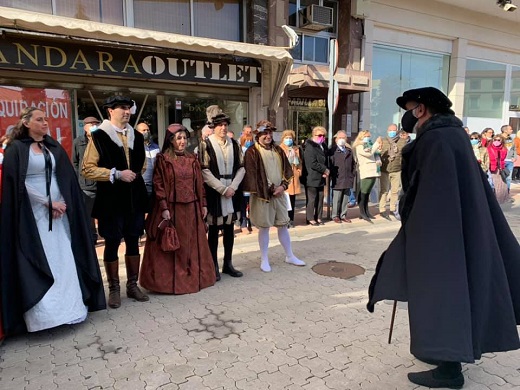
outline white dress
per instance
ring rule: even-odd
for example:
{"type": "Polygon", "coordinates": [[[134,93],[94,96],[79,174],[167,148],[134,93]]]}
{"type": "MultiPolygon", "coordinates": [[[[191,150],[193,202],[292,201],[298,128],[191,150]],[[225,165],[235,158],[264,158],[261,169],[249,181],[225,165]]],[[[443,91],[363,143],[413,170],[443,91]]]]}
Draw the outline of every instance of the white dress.
{"type": "MultiPolygon", "coordinates": [[[[52,231],[49,231],[49,211],[47,205],[45,171],[45,161],[43,153],[35,153],[31,146],[29,155],[28,168],[25,183],[28,191],[34,217],[47,260],[54,279],[54,283],[41,300],[24,314],[25,323],[29,332],[33,332],[54,327],[65,324],[79,323],[85,320],[88,312],[87,307],[84,305],[71,245],[70,227],[66,213],[60,218],[52,220],[52,231]]],[[[56,178],[54,156],[50,153],[53,168],[51,186],[51,197],[53,201],[63,200],[56,178]]]]}

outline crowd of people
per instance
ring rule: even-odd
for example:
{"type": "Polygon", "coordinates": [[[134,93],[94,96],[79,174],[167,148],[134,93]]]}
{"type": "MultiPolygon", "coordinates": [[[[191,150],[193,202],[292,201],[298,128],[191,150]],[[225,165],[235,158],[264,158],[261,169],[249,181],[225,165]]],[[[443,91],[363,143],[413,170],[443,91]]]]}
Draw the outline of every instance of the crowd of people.
{"type": "Polygon", "coordinates": [[[512,126],[502,126],[500,135],[489,128],[472,134],[453,113],[449,99],[435,87],[406,91],[396,102],[405,111],[400,132],[395,124],[388,125],[386,136],[374,138],[369,130],[360,131],[351,146],[344,130],[336,132],[332,149],[326,146],[326,128],[314,126],[311,137],[300,149],[293,130],[282,131],[280,146],[274,142],[275,125],[263,119],[254,127],[246,126],[237,142],[229,133],[230,118],[217,106],[207,107],[207,122],[195,154],[187,151],[190,131],[179,123],[167,127],[161,151],[151,138],[149,126],[143,122],[134,129],[129,123],[134,103],[129,97],[112,96],[103,103],[108,119],[88,117],[84,119],[84,133],[75,140],[72,161],[58,142],[48,135],[48,124],[43,111],[35,107],[26,108],[8,139],[1,165],[0,281],[2,286],[0,336],[36,331],[84,321],[90,311],[121,307],[118,247],[125,241],[126,296],[142,303],[150,299],[138,285],[153,293],[180,294],[194,293],[214,285],[224,273],[236,279],[244,275],[233,266],[234,229],[235,223],[251,232],[253,226],[257,228],[261,271],[270,273],[274,265],[269,255],[269,228],[275,227],[287,263],[299,267],[307,265],[293,253],[289,229],[294,226],[296,198],[304,184],[306,196],[305,210],[307,225],[322,226],[323,203],[328,179],[331,185],[332,222],[351,223],[347,213],[355,191],[361,219],[373,223],[368,201],[379,178],[378,206],[381,217],[391,221],[391,214],[401,219],[401,229],[379,261],[369,289],[368,311],[381,299],[409,301],[411,352],[419,359],[438,366],[433,370],[409,374],[410,381],[421,386],[460,388],[464,382],[460,363],[478,360],[483,353],[520,348],[516,327],[520,322],[520,290],[516,281],[520,276],[520,248],[497,204],[509,199],[510,183],[519,178],[520,137],[512,137],[512,126]],[[107,303],[95,247],[98,234],[105,240],[103,259],[109,290],[107,303]],[[220,269],[218,258],[219,236],[223,238],[224,260],[220,269]],[[138,242],[145,229],[146,237],[142,265],[138,242]],[[416,140],[411,143],[408,132],[416,132],[416,140]]]}

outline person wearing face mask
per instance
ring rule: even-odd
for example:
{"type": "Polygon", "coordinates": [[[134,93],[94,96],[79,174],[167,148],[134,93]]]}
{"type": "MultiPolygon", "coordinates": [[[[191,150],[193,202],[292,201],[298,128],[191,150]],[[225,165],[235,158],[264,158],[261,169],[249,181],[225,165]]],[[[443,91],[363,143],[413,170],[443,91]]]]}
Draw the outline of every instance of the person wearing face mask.
{"type": "Polygon", "coordinates": [[[507,177],[509,173],[506,169],[506,162],[505,162],[508,151],[504,144],[504,138],[499,133],[493,137],[492,141],[488,145],[487,150],[488,150],[490,166],[489,167],[490,174],[494,189],[495,195],[499,203],[503,203],[510,200],[509,192],[507,186],[507,177]]]}
{"type": "Polygon", "coordinates": [[[381,165],[380,152],[382,144],[381,137],[378,137],[375,142],[372,142],[371,133],[367,130],[363,130],[359,132],[353,145],[359,174],[359,179],[358,202],[360,214],[359,218],[371,223],[374,218],[370,213],[368,204],[370,194],[375,184],[376,179],[381,176],[380,169],[381,165]]]}
{"type": "Polygon", "coordinates": [[[348,206],[351,190],[353,186],[356,172],[356,164],[354,160],[352,148],[347,142],[347,136],[345,131],[339,130],[335,136],[335,146],[332,147],[329,153],[330,159],[332,198],[332,214],[334,223],[351,223],[351,220],[347,218],[348,206]]]}
{"type": "Polygon", "coordinates": [[[436,367],[430,370],[408,374],[408,380],[417,385],[433,388],[461,388],[465,382],[461,363],[472,363],[486,353],[520,349],[520,341],[517,327],[520,323],[520,247],[508,224],[480,166],[475,161],[475,154],[462,124],[451,109],[452,103],[445,94],[432,86],[407,91],[395,102],[416,118],[416,139],[403,149],[402,180],[404,194],[399,203],[402,227],[386,251],[381,255],[369,288],[368,310],[373,313],[376,302],[388,299],[408,302],[411,353],[418,359],[436,367]]]}
{"type": "Polygon", "coordinates": [[[516,136],[513,141],[515,150],[516,152],[516,157],[514,160],[514,167],[512,177],[512,181],[516,182],[520,180],[520,130],[516,132],[516,136]]]}
{"type": "Polygon", "coordinates": [[[291,205],[291,210],[288,212],[290,220],[288,227],[294,227],[294,217],[295,211],[296,195],[301,193],[300,179],[302,171],[302,161],[299,147],[295,143],[296,136],[294,130],[285,130],[282,134],[281,139],[282,141],[280,146],[288,159],[292,169],[293,175],[286,192],[288,193],[291,205]]]}
{"type": "Polygon", "coordinates": [[[505,158],[505,168],[509,174],[507,176],[506,180],[508,192],[510,191],[513,170],[514,168],[514,161],[516,158],[516,148],[514,147],[513,140],[512,136],[513,130],[512,126],[508,125],[503,125],[501,128],[501,134],[504,141],[504,146],[507,150],[507,154],[505,158]]]}
{"type": "Polygon", "coordinates": [[[145,122],[141,122],[136,126],[136,130],[142,134],[144,139],[145,151],[147,164],[146,166],[146,170],[143,174],[143,178],[147,190],[148,198],[148,210],[150,210],[152,200],[153,182],[153,175],[156,158],[157,154],[161,152],[158,144],[154,143],[152,135],[150,131],[149,125],[145,122]]]}
{"type": "MultiPolygon", "coordinates": [[[[240,225],[241,229],[246,228],[248,234],[252,234],[252,225],[250,217],[250,193],[246,191],[243,191],[243,199],[241,207],[241,220],[240,225]]],[[[244,155],[248,148],[254,145],[253,134],[250,126],[246,125],[240,138],[239,143],[242,148],[242,152],[244,155]]]]}
{"type": "Polygon", "coordinates": [[[487,176],[488,174],[490,164],[488,151],[487,148],[482,146],[481,141],[481,137],[478,132],[474,132],[470,134],[470,142],[472,146],[474,154],[480,166],[487,176]]]}
{"type": "MultiPolygon", "coordinates": [[[[83,120],[84,125],[83,127],[84,133],[75,138],[73,142],[72,162],[77,175],[80,186],[83,192],[83,197],[88,215],[91,216],[96,195],[96,181],[85,178],[80,174],[84,155],[88,144],[91,140],[91,132],[96,131],[101,122],[96,117],[90,116],[83,120]]],[[[94,242],[97,242],[98,236],[95,219],[91,217],[91,229],[94,242]]]]}
{"type": "Polygon", "coordinates": [[[272,226],[277,227],[278,239],[285,252],[285,263],[297,266],[305,266],[305,262],[297,258],[293,252],[288,225],[290,220],[288,214],[288,204],[285,194],[292,177],[292,168],[283,150],[275,144],[272,135],[276,128],[267,120],[262,120],[257,123],[255,134],[256,144],[248,149],[244,157],[244,164],[246,172],[243,185],[245,191],[251,192],[251,222],[259,229],[258,239],[261,255],[261,262],[260,267],[263,272],[271,272],[271,267],[268,255],[269,239],[269,231],[272,226]]]}
{"type": "Polygon", "coordinates": [[[307,203],[306,208],[306,216],[307,224],[314,226],[318,226],[324,223],[321,219],[323,209],[324,188],[326,179],[329,175],[328,163],[327,159],[328,151],[325,142],[326,129],[321,126],[315,126],[312,131],[312,138],[307,140],[304,149],[304,162],[306,170],[306,176],[305,180],[306,184],[307,203]]]}
{"type": "Polygon", "coordinates": [[[408,142],[401,138],[397,131],[397,125],[391,124],[387,129],[387,137],[382,139],[381,158],[382,164],[381,168],[379,206],[380,215],[387,220],[391,220],[389,212],[386,210],[386,204],[390,192],[390,200],[389,211],[395,215],[398,199],[398,195],[401,189],[401,169],[402,151],[408,142]]]}

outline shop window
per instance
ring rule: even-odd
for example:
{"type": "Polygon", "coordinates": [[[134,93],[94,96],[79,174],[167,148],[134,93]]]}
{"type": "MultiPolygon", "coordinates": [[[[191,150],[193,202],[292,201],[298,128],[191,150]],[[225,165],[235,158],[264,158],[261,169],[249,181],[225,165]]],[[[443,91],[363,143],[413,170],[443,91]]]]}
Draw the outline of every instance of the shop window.
{"type": "Polygon", "coordinates": [[[0,0],[0,6],[16,8],[30,11],[39,12],[50,14],[52,14],[52,0],[0,0]]]}
{"type": "Polygon", "coordinates": [[[520,67],[513,66],[511,76],[511,89],[509,103],[515,110],[520,110],[520,67]]]}
{"type": "Polygon", "coordinates": [[[243,0],[222,0],[218,1],[196,0],[134,0],[133,4],[134,12],[134,26],[138,28],[188,35],[233,41],[242,41],[243,0]]]}
{"type": "Polygon", "coordinates": [[[463,117],[471,117],[495,119],[502,118],[502,105],[504,100],[505,88],[506,65],[502,64],[484,61],[468,59],[466,67],[466,83],[470,84],[479,80],[481,84],[481,89],[478,95],[475,95],[475,91],[465,91],[465,101],[463,113],[463,117]],[[478,97],[479,105],[472,105],[471,101],[474,97],[478,97]]]}
{"type": "Polygon", "coordinates": [[[92,0],[54,0],[56,9],[55,10],[56,15],[64,16],[79,19],[119,25],[124,25],[123,0],[112,0],[108,1],[92,0]]]}
{"type": "Polygon", "coordinates": [[[394,123],[400,123],[400,119],[403,113],[395,103],[395,99],[408,89],[430,86],[436,87],[446,93],[448,85],[449,65],[450,56],[446,55],[380,45],[374,45],[373,58],[371,105],[371,122],[370,129],[373,134],[384,135],[389,124],[394,123]]]}

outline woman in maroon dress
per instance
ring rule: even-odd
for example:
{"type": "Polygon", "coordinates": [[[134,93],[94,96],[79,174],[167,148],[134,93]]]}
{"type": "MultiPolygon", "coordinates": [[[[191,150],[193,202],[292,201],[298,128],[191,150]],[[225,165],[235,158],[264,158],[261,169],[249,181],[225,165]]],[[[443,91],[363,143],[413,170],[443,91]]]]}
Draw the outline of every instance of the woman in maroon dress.
{"type": "Polygon", "coordinates": [[[185,127],[179,124],[173,124],[168,127],[161,154],[157,154],[153,178],[155,197],[153,210],[148,216],[146,224],[147,236],[140,276],[140,285],[151,291],[162,293],[177,294],[195,293],[204,288],[214,285],[216,281],[214,263],[210,252],[206,235],[204,218],[207,212],[201,169],[196,157],[185,150],[189,133],[185,127]],[[158,227],[163,220],[171,220],[175,226],[181,247],[174,252],[161,251],[160,240],[161,231],[158,227]]]}

